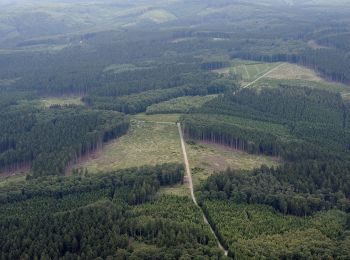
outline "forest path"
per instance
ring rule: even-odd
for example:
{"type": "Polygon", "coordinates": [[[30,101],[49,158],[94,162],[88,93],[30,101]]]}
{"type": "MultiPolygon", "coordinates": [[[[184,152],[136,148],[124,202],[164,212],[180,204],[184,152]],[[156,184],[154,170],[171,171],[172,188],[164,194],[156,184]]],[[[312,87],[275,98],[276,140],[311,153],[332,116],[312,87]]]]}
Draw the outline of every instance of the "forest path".
{"type": "Polygon", "coordinates": [[[202,212],[203,218],[205,222],[210,228],[210,229],[217,241],[219,247],[224,253],[226,257],[228,255],[228,251],[223,247],[214,231],[214,230],[211,225],[208,221],[201,207],[198,205],[194,192],[192,177],[186,150],[186,148],[180,123],[177,123],[179,133],[181,142],[181,145],[183,153],[185,166],[186,170],[187,178],[189,185],[191,196],[194,203],[202,212]]]}
{"type": "Polygon", "coordinates": [[[261,76],[249,83],[242,87],[242,88],[246,88],[249,87],[261,79],[267,76],[271,73],[279,68],[285,64],[283,63],[282,63],[277,66],[273,68],[261,76]]]}

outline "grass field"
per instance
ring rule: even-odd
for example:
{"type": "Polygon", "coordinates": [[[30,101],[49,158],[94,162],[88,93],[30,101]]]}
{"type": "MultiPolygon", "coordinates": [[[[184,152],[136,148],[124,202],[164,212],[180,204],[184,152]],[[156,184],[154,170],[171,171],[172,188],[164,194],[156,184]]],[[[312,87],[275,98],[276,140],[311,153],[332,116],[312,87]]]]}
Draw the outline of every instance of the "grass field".
{"type": "MultiPolygon", "coordinates": [[[[100,151],[93,154],[88,158],[74,167],[79,168],[87,168],[89,172],[96,173],[100,171],[109,171],[122,168],[137,167],[145,165],[152,165],[175,162],[176,163],[183,163],[183,158],[179,136],[177,127],[175,123],[180,116],[175,114],[163,115],[151,115],[139,114],[132,117],[131,123],[131,127],[128,133],[120,138],[109,143],[100,151]]],[[[189,190],[187,184],[179,184],[174,186],[162,188],[160,194],[168,195],[189,196],[189,190]]]]}
{"type": "Polygon", "coordinates": [[[275,70],[274,70],[266,76],[267,78],[280,79],[284,79],[301,80],[319,82],[323,82],[324,80],[314,71],[305,67],[294,64],[286,63],[284,63],[280,66],[275,70]]]}
{"type": "Polygon", "coordinates": [[[130,131],[119,139],[113,141],[106,145],[102,150],[91,155],[89,159],[84,162],[77,165],[77,167],[86,167],[89,172],[95,173],[101,171],[108,171],[122,168],[137,167],[145,165],[153,165],[172,162],[182,163],[182,157],[179,137],[176,125],[162,124],[154,123],[150,122],[132,121],[130,131]]]}
{"type": "Polygon", "coordinates": [[[271,70],[280,64],[281,63],[264,63],[251,61],[239,60],[234,60],[232,61],[232,65],[230,68],[226,68],[213,71],[215,72],[226,75],[233,74],[240,76],[242,85],[243,85],[252,81],[258,78],[271,70]]]}
{"type": "Polygon", "coordinates": [[[49,107],[53,105],[83,105],[83,104],[80,97],[70,96],[72,97],[51,97],[45,98],[40,101],[45,107],[49,107]]]}
{"type": "MultiPolygon", "coordinates": [[[[131,127],[129,132],[124,136],[105,145],[103,149],[93,154],[75,166],[77,168],[87,168],[89,172],[96,173],[100,171],[109,171],[122,168],[137,167],[145,165],[153,165],[172,162],[183,163],[183,158],[178,131],[175,123],[179,118],[179,114],[151,115],[139,114],[131,117],[131,127]]],[[[215,144],[196,143],[186,145],[195,185],[197,185],[203,180],[215,172],[227,169],[228,167],[236,169],[252,169],[263,164],[270,166],[277,165],[279,161],[275,158],[264,156],[252,155],[237,151],[215,144]]],[[[189,192],[187,184],[164,188],[161,190],[161,194],[184,196],[188,196],[189,192]]]]}
{"type": "Polygon", "coordinates": [[[195,142],[189,141],[186,145],[189,161],[192,171],[194,185],[197,186],[202,181],[206,179],[215,172],[223,171],[228,168],[235,169],[243,169],[247,170],[259,167],[263,164],[271,167],[272,166],[278,165],[278,159],[272,157],[248,154],[243,152],[234,150],[230,148],[220,145],[201,142],[195,142]]]}
{"type": "MultiPolygon", "coordinates": [[[[241,85],[244,85],[253,81],[267,73],[268,74],[251,85],[251,87],[262,87],[266,86],[273,87],[277,87],[281,84],[286,85],[300,87],[309,87],[322,89],[341,93],[342,94],[346,94],[350,93],[350,86],[339,83],[327,81],[321,77],[314,71],[306,67],[294,64],[286,63],[261,63],[252,61],[238,60],[233,60],[231,68],[225,68],[214,71],[217,73],[227,75],[233,74],[241,76],[241,85]]],[[[350,95],[343,95],[345,100],[350,100],[350,95]]]]}

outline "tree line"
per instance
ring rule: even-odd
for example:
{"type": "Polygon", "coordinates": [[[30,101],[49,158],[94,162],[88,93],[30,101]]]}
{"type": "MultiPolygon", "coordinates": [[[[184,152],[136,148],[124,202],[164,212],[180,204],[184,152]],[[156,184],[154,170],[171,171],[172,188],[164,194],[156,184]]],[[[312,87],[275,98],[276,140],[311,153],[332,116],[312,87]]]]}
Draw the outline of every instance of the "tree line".
{"type": "Polygon", "coordinates": [[[127,118],[123,114],[104,111],[91,110],[81,107],[63,107],[59,106],[48,108],[39,108],[28,105],[9,106],[2,110],[0,117],[2,123],[0,127],[2,134],[0,140],[0,169],[5,170],[15,169],[24,165],[31,165],[33,176],[64,174],[69,163],[78,159],[82,156],[95,150],[102,146],[103,143],[111,139],[125,134],[128,129],[129,123],[127,118]]]}

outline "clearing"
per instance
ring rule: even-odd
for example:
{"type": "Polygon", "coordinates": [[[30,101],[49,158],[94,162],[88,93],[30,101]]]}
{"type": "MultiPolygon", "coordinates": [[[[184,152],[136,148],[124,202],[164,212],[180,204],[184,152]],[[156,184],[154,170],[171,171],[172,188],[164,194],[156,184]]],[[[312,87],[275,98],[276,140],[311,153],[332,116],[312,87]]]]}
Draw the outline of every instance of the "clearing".
{"type": "MultiPolygon", "coordinates": [[[[179,133],[176,124],[179,119],[180,114],[149,115],[143,114],[139,114],[132,117],[130,130],[127,134],[107,144],[100,150],[90,155],[75,166],[75,168],[87,168],[89,172],[94,173],[101,171],[111,171],[116,169],[175,162],[176,163],[183,163],[183,157],[179,133]]],[[[186,145],[188,157],[192,170],[194,186],[198,185],[209,176],[215,172],[226,170],[227,168],[240,169],[252,169],[265,164],[269,166],[278,165],[278,159],[272,157],[248,154],[243,152],[237,151],[224,146],[204,142],[198,143],[189,142],[186,145]]],[[[161,193],[169,195],[190,196],[186,183],[183,185],[176,185],[172,187],[162,188],[161,193]]]]}
{"type": "Polygon", "coordinates": [[[350,93],[350,88],[346,85],[334,82],[330,82],[324,79],[315,71],[306,67],[295,64],[287,63],[263,63],[251,61],[239,60],[237,59],[232,61],[232,67],[217,70],[214,70],[214,72],[228,76],[232,74],[238,75],[241,79],[241,85],[245,87],[260,87],[269,86],[276,87],[282,84],[292,86],[304,86],[323,89],[338,92],[345,94],[350,93]]]}
{"type": "Polygon", "coordinates": [[[287,63],[283,63],[283,64],[274,70],[266,76],[267,78],[278,79],[287,79],[302,80],[318,82],[323,82],[324,80],[314,71],[308,68],[294,64],[287,63]]]}
{"type": "Polygon", "coordinates": [[[221,74],[227,75],[232,74],[238,75],[241,77],[242,85],[244,85],[253,81],[257,79],[273,69],[281,63],[266,63],[250,61],[240,60],[233,60],[232,62],[232,66],[229,68],[225,68],[217,70],[214,70],[214,72],[221,74]]]}
{"type": "Polygon", "coordinates": [[[234,169],[247,170],[253,169],[259,167],[264,164],[270,167],[275,166],[279,164],[279,160],[278,158],[261,155],[250,154],[232,149],[228,147],[221,145],[203,142],[198,142],[188,141],[186,146],[193,177],[193,181],[195,186],[199,185],[202,181],[206,180],[210,175],[216,172],[224,171],[228,168],[234,169]]]}
{"type": "Polygon", "coordinates": [[[125,135],[116,140],[112,141],[104,146],[103,149],[90,155],[88,159],[77,165],[76,167],[80,167],[87,168],[89,172],[96,173],[100,171],[109,171],[122,168],[137,167],[145,165],[152,165],[175,162],[182,163],[182,159],[181,148],[177,130],[176,124],[160,123],[132,120],[129,132],[125,135]]]}

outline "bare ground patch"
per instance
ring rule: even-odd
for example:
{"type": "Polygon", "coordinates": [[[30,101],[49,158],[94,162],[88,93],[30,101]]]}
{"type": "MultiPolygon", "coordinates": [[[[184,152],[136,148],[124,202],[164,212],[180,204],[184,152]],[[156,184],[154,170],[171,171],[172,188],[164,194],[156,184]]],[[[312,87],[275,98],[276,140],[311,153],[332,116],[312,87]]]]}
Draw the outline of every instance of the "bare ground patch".
{"type": "Polygon", "coordinates": [[[268,78],[277,79],[281,79],[302,80],[320,82],[324,82],[324,78],[323,80],[317,73],[312,70],[305,67],[293,64],[285,63],[284,64],[277,68],[266,76],[268,78]]]}
{"type": "Polygon", "coordinates": [[[264,164],[270,167],[278,165],[280,161],[278,158],[261,155],[250,154],[233,149],[227,146],[215,144],[208,142],[197,142],[194,144],[186,144],[188,154],[189,162],[192,168],[193,180],[195,186],[199,185],[202,181],[206,179],[215,172],[225,171],[228,168],[239,170],[250,170],[259,167],[264,164]]]}

